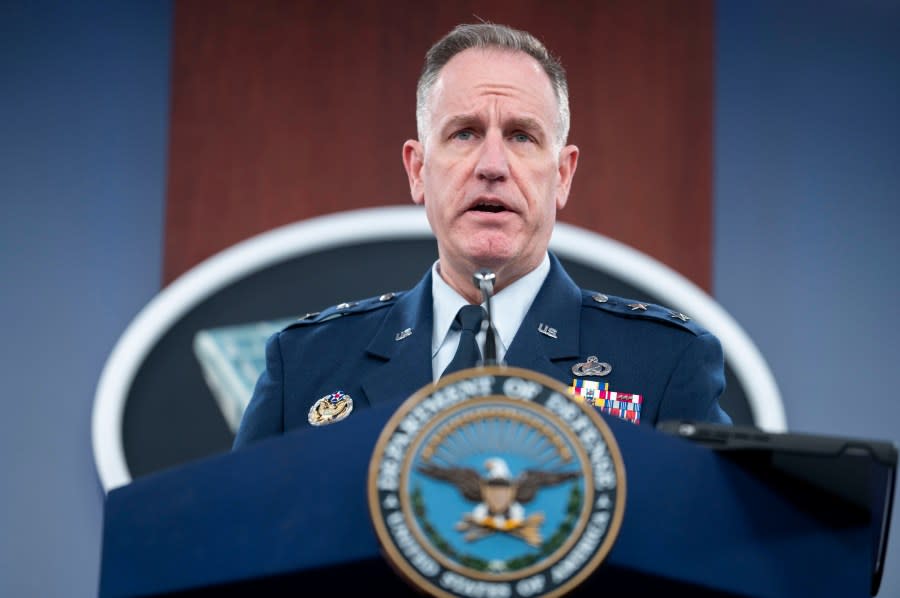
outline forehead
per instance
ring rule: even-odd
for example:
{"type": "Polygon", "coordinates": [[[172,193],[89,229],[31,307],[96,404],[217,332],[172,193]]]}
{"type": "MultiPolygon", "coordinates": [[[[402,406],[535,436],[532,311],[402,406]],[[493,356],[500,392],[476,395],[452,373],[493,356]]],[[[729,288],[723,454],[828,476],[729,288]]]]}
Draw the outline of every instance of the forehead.
{"type": "Polygon", "coordinates": [[[557,100],[550,79],[536,59],[525,53],[503,49],[488,48],[484,49],[468,49],[454,56],[443,68],[431,91],[430,104],[432,118],[438,121],[463,113],[474,112],[484,108],[489,100],[506,100],[503,105],[531,116],[547,121],[548,128],[554,120],[557,110],[557,100]]]}

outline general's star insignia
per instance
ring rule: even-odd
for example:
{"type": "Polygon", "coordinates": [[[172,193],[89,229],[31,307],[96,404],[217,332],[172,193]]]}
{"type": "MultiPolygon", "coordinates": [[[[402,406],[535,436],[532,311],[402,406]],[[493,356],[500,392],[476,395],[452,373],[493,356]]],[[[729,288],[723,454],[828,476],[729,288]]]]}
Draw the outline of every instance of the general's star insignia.
{"type": "Polygon", "coordinates": [[[670,317],[681,320],[682,322],[686,322],[692,319],[688,316],[680,312],[670,312],[670,317]]]}
{"type": "Polygon", "coordinates": [[[633,311],[646,311],[648,306],[646,305],[648,304],[640,303],[631,303],[633,304],[628,304],[628,307],[633,311]]]}

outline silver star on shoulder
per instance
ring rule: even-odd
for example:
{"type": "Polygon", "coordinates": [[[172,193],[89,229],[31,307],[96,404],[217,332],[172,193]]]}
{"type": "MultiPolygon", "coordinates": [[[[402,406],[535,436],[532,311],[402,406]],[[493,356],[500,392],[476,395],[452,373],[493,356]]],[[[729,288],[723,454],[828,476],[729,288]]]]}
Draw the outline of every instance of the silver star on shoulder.
{"type": "Polygon", "coordinates": [[[683,322],[687,322],[691,319],[690,317],[680,312],[670,312],[670,317],[677,319],[683,322]]]}
{"type": "Polygon", "coordinates": [[[646,311],[648,306],[646,305],[648,304],[638,303],[631,303],[633,304],[628,304],[628,307],[631,308],[631,311],[646,311]]]}

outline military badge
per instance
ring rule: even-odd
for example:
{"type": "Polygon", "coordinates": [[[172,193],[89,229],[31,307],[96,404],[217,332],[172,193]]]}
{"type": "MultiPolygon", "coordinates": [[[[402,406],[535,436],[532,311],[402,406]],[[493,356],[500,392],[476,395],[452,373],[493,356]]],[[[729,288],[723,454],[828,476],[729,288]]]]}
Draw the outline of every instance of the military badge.
{"type": "Polygon", "coordinates": [[[352,412],[353,406],[353,400],[349,395],[341,391],[336,391],[317,400],[308,411],[308,420],[311,425],[318,426],[330,424],[344,419],[352,412]]]}
{"type": "Polygon", "coordinates": [[[612,371],[611,365],[605,362],[600,362],[596,356],[589,356],[585,362],[578,363],[572,367],[572,372],[577,376],[605,376],[612,371]]]}
{"type": "Polygon", "coordinates": [[[397,410],[380,435],[369,468],[369,507],[376,531],[388,559],[409,581],[428,594],[444,596],[558,596],[576,587],[605,559],[617,536],[624,512],[625,496],[624,469],[619,449],[607,425],[590,405],[573,401],[564,385],[540,374],[516,368],[490,367],[459,371],[416,393],[397,410]]]}
{"type": "Polygon", "coordinates": [[[640,424],[640,416],[643,399],[642,395],[631,393],[624,393],[609,390],[609,384],[605,383],[601,390],[599,382],[587,380],[573,379],[572,386],[569,387],[569,392],[575,400],[591,405],[599,411],[636,424],[640,424]]]}
{"type": "Polygon", "coordinates": [[[596,381],[573,379],[572,386],[568,389],[572,395],[576,400],[593,405],[595,400],[600,397],[600,392],[604,393],[608,391],[608,383],[604,383],[604,388],[600,390],[600,383],[596,381]]]}
{"type": "Polygon", "coordinates": [[[640,424],[640,418],[642,402],[642,395],[611,391],[607,391],[604,395],[594,400],[594,406],[600,411],[636,424],[640,424]]]}

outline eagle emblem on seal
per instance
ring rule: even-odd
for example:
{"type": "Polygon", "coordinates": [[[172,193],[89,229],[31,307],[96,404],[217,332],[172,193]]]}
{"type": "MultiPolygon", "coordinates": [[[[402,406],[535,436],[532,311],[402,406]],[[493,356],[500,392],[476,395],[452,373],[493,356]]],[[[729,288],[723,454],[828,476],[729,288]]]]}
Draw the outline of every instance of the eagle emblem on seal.
{"type": "Polygon", "coordinates": [[[420,473],[434,479],[451,483],[458,489],[465,499],[477,504],[471,512],[463,514],[462,518],[456,525],[456,529],[464,534],[464,539],[469,542],[497,533],[505,533],[523,540],[532,546],[539,546],[543,540],[539,529],[545,517],[539,512],[527,515],[524,506],[535,499],[539,490],[581,477],[581,473],[573,471],[564,472],[527,469],[514,478],[505,460],[499,457],[490,457],[484,463],[485,475],[470,467],[443,467],[431,464],[422,464],[417,468],[420,473]]]}

